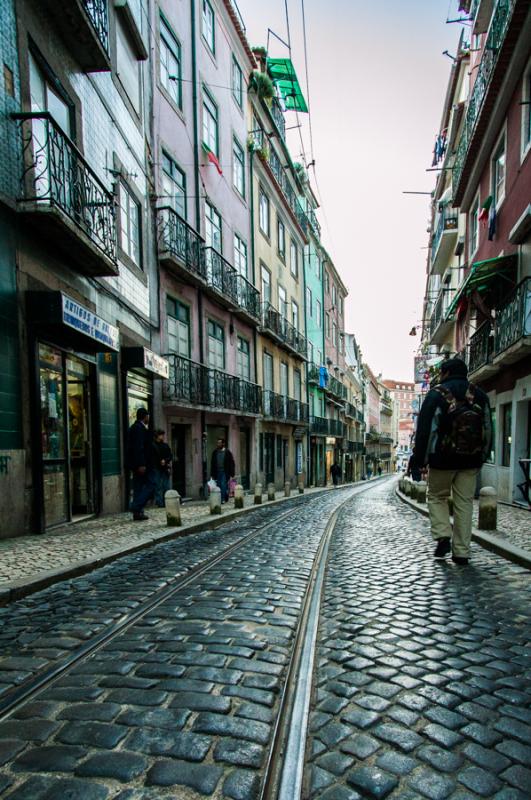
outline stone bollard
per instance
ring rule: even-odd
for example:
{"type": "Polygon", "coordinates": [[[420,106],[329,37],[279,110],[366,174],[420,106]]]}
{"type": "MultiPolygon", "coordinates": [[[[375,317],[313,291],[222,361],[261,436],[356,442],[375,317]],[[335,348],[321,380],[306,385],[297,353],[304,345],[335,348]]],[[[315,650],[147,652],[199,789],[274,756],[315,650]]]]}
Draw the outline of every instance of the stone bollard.
{"type": "Polygon", "coordinates": [[[416,494],[416,499],[418,503],[422,504],[426,504],[427,490],[427,484],[424,480],[417,483],[416,494]]]}
{"type": "Polygon", "coordinates": [[[167,526],[181,526],[180,494],[175,490],[167,490],[164,496],[167,521],[167,526]]]}
{"type": "Polygon", "coordinates": [[[402,477],[400,477],[398,483],[398,485],[399,491],[403,493],[404,491],[404,478],[402,477]]]}
{"type": "Polygon", "coordinates": [[[209,497],[210,515],[221,514],[221,492],[220,488],[216,486],[210,492],[209,497]]]}
{"type": "Polygon", "coordinates": [[[404,485],[405,496],[411,496],[411,487],[412,481],[406,477],[404,485]]]}
{"type": "Polygon", "coordinates": [[[478,528],[481,530],[496,530],[497,526],[497,493],[495,488],[491,487],[483,487],[480,491],[478,521],[478,528]]]}
{"type": "Polygon", "coordinates": [[[267,486],[267,499],[268,501],[272,501],[276,499],[275,487],[275,483],[269,483],[267,486]]]}
{"type": "Polygon", "coordinates": [[[417,489],[418,483],[415,481],[411,481],[410,488],[410,496],[412,500],[416,500],[417,498],[417,489]]]}
{"type": "Polygon", "coordinates": [[[244,492],[243,487],[240,483],[235,486],[234,497],[234,509],[242,509],[244,506],[244,492]]]}
{"type": "Polygon", "coordinates": [[[291,483],[288,481],[287,481],[284,486],[284,493],[285,497],[290,497],[291,491],[291,483]]]}
{"type": "Polygon", "coordinates": [[[301,477],[298,482],[298,493],[300,494],[304,494],[304,481],[301,477]]]}
{"type": "Polygon", "coordinates": [[[254,503],[255,505],[262,504],[262,486],[260,483],[256,483],[258,484],[255,484],[254,493],[254,503]]]}

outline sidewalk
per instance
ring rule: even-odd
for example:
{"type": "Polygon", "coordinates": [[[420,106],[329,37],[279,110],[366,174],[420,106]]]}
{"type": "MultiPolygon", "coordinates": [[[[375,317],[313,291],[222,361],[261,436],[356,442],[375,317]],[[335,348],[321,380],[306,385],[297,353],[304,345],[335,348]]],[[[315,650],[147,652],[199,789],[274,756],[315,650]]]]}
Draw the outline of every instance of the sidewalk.
{"type": "MultiPolygon", "coordinates": [[[[123,555],[147,547],[156,542],[218,526],[247,512],[252,508],[259,509],[268,504],[265,493],[263,505],[254,506],[254,494],[245,494],[244,499],[244,510],[235,510],[232,498],[224,507],[221,515],[210,515],[208,501],[190,501],[181,506],[182,525],[178,528],[166,526],[165,509],[151,508],[145,509],[150,519],[144,522],[132,522],[130,511],[89,519],[56,528],[44,534],[0,539],[0,606],[59,581],[88,572],[123,555]]],[[[305,489],[305,495],[332,490],[332,486],[305,489]]],[[[282,491],[277,491],[275,503],[289,502],[282,491]]],[[[291,494],[291,498],[299,496],[296,488],[291,494]]]]}
{"type": "MultiPolygon", "coordinates": [[[[502,504],[498,504],[497,527],[496,531],[481,531],[477,528],[478,514],[478,501],[474,500],[473,532],[472,539],[485,548],[505,558],[526,568],[531,570],[531,512],[526,509],[502,504]]],[[[402,493],[397,486],[396,493],[399,498],[424,516],[428,516],[428,510],[426,504],[421,504],[402,493]]]]}

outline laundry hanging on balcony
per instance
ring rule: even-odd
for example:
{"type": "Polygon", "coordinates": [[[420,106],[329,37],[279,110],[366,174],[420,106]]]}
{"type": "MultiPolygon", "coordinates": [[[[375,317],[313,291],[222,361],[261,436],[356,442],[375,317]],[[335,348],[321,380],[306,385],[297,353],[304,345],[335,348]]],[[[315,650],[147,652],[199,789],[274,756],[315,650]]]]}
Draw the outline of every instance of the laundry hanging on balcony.
{"type": "Polygon", "coordinates": [[[223,173],[218,159],[214,152],[211,150],[207,144],[203,142],[202,145],[203,149],[207,155],[208,161],[214,164],[219,174],[222,175],[223,173]]]}
{"type": "Polygon", "coordinates": [[[284,101],[286,109],[307,113],[308,109],[307,105],[291,60],[287,58],[267,58],[267,68],[270,76],[277,87],[284,101]]]}
{"type": "Polygon", "coordinates": [[[323,366],[322,365],[319,369],[319,387],[322,388],[326,388],[329,379],[328,370],[323,366]]]}

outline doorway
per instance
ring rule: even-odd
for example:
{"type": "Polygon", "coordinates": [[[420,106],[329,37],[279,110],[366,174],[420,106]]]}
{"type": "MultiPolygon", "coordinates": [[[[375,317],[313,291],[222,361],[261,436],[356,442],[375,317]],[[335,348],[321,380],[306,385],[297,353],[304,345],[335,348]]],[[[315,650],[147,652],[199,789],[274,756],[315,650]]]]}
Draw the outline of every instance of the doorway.
{"type": "Polygon", "coordinates": [[[181,498],[186,497],[186,435],[188,426],[180,424],[171,424],[171,447],[173,459],[172,464],[172,488],[178,492],[181,498]]]}
{"type": "Polygon", "coordinates": [[[275,467],[275,433],[266,432],[264,435],[264,468],[266,484],[273,483],[274,481],[275,467]]]}
{"type": "Polygon", "coordinates": [[[250,490],[250,428],[242,427],[239,432],[239,457],[240,479],[241,484],[245,490],[250,490]]]}
{"type": "Polygon", "coordinates": [[[71,517],[84,516],[94,513],[94,483],[91,427],[92,411],[92,399],[90,381],[90,369],[89,364],[76,358],[71,357],[66,359],[67,381],[67,394],[69,445],[71,517]]]}
{"type": "Polygon", "coordinates": [[[210,476],[210,472],[212,455],[217,446],[218,439],[225,439],[227,449],[231,450],[230,442],[228,440],[228,428],[225,426],[207,425],[207,470],[210,478],[215,476],[210,476]]]}

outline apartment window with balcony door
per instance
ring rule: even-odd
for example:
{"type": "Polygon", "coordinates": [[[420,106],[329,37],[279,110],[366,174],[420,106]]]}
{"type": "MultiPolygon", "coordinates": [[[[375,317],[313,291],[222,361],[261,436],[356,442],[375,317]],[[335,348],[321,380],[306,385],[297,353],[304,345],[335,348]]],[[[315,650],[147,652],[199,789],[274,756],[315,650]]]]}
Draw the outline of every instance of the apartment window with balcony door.
{"type": "Polygon", "coordinates": [[[261,289],[262,301],[270,303],[271,301],[271,275],[268,269],[263,265],[261,267],[261,289]]]}
{"type": "Polygon", "coordinates": [[[242,198],[245,198],[245,151],[236,138],[233,138],[233,185],[242,198]]]}
{"type": "Polygon", "coordinates": [[[306,313],[308,317],[312,317],[313,315],[312,300],[312,292],[311,290],[308,286],[306,289],[306,313]]]}
{"type": "Polygon", "coordinates": [[[493,204],[495,208],[499,207],[505,196],[506,155],[505,133],[504,133],[496,149],[491,163],[492,189],[493,204]]]}
{"type": "Polygon", "coordinates": [[[319,365],[323,365],[324,361],[323,360],[323,355],[322,351],[318,350],[317,351],[317,361],[319,365]]]}
{"type": "Polygon", "coordinates": [[[342,317],[344,313],[344,299],[342,295],[340,295],[339,298],[339,312],[342,317]]]}
{"type": "Polygon", "coordinates": [[[207,326],[208,334],[208,366],[215,369],[224,370],[225,366],[224,328],[213,320],[208,320],[207,326]]]}
{"type": "Polygon", "coordinates": [[[167,314],[167,328],[169,352],[174,353],[187,358],[190,356],[190,313],[189,308],[179,301],[168,296],[166,304],[167,314]]]}
{"type": "Polygon", "coordinates": [[[292,323],[294,328],[298,331],[299,329],[299,311],[298,304],[293,300],[291,301],[292,323]]]}
{"type": "Polygon", "coordinates": [[[281,314],[286,320],[288,316],[288,307],[286,289],[282,286],[278,284],[278,309],[281,314]]]}
{"type": "Polygon", "coordinates": [[[141,251],[141,205],[125,182],[122,179],[119,184],[119,241],[120,249],[124,255],[132,261],[137,267],[142,268],[141,251]]]}
{"type": "Polygon", "coordinates": [[[332,340],[333,344],[337,349],[337,326],[335,322],[333,322],[332,325],[332,340]]]}
{"type": "Polygon", "coordinates": [[[327,338],[330,338],[330,317],[329,313],[325,313],[325,333],[327,338]]]}
{"type": "Polygon", "coordinates": [[[129,41],[128,35],[119,19],[116,19],[116,74],[122,87],[134,110],[139,115],[141,108],[140,77],[140,65],[129,41]]]}
{"type": "Polygon", "coordinates": [[[282,361],[280,364],[280,393],[283,397],[287,398],[289,394],[288,373],[288,364],[282,361]]]}
{"type": "Polygon", "coordinates": [[[333,285],[332,286],[332,304],[334,308],[336,307],[337,303],[337,292],[335,284],[333,285]]]}
{"type": "Polygon", "coordinates": [[[322,327],[322,308],[320,300],[316,300],[316,314],[315,312],[316,326],[319,329],[323,328],[322,327]]]}
{"type": "Polygon", "coordinates": [[[330,292],[330,277],[328,272],[326,270],[325,272],[325,289],[327,294],[331,293],[330,292]]]}
{"type": "Polygon", "coordinates": [[[215,17],[213,9],[209,1],[207,0],[202,0],[202,10],[201,31],[203,38],[211,52],[215,54],[215,17]]]}
{"type": "Polygon", "coordinates": [[[203,91],[202,116],[202,140],[204,145],[217,157],[219,156],[219,136],[218,107],[208,92],[203,91]]]}
{"type": "Polygon", "coordinates": [[[477,250],[479,243],[479,196],[478,194],[469,213],[469,253],[471,257],[477,250]]]}
{"type": "Polygon", "coordinates": [[[501,466],[510,467],[512,443],[512,403],[502,404],[500,409],[501,415],[501,432],[502,436],[501,459],[501,466]]]}
{"type": "Polygon", "coordinates": [[[243,72],[236,58],[233,55],[232,62],[232,93],[235,100],[239,107],[243,108],[243,72]]]}
{"type": "Polygon", "coordinates": [[[523,78],[522,109],[521,140],[521,160],[523,160],[528,151],[531,147],[531,64],[523,78]]]}
{"type": "Polygon", "coordinates": [[[301,402],[302,394],[302,386],[301,373],[299,369],[294,369],[293,374],[293,396],[296,401],[301,402]]]}
{"type": "Polygon", "coordinates": [[[298,248],[296,243],[292,240],[290,244],[290,270],[293,277],[298,278],[298,273],[299,269],[298,264],[298,248]]]}
{"type": "Polygon", "coordinates": [[[211,247],[220,253],[222,253],[222,222],[221,217],[213,205],[206,201],[205,204],[205,238],[207,247],[211,247]]]}
{"type": "MultiPolygon", "coordinates": [[[[73,130],[74,106],[60,86],[58,80],[54,78],[54,88],[39,65],[34,55],[30,51],[29,56],[29,66],[31,111],[35,113],[47,111],[54,121],[69,138],[75,139],[73,130]]],[[[45,146],[44,125],[42,131],[42,137],[37,131],[40,122],[35,119],[32,131],[40,146],[45,146]]],[[[50,71],[50,79],[53,76],[50,71]]]]}
{"type": "Polygon", "coordinates": [[[239,274],[246,278],[248,277],[247,245],[244,241],[238,234],[234,234],[234,266],[239,274]]]}
{"type": "Polygon", "coordinates": [[[262,188],[259,189],[259,224],[261,232],[268,238],[270,237],[270,202],[269,198],[262,188]]]}
{"type": "Polygon", "coordinates": [[[159,49],[160,69],[160,81],[169,96],[178,107],[182,110],[182,70],[181,47],[177,39],[164,19],[161,15],[160,20],[160,45],[159,49]]]}
{"type": "Polygon", "coordinates": [[[249,341],[238,335],[237,356],[237,374],[239,378],[250,382],[251,369],[250,360],[250,346],[249,341]]]}
{"type": "Polygon", "coordinates": [[[186,219],[186,177],[184,172],[180,169],[175,161],[163,151],[162,154],[162,199],[163,205],[172,207],[183,219],[186,219]]]}
{"type": "Polygon", "coordinates": [[[282,220],[278,216],[277,221],[277,250],[279,258],[285,263],[286,249],[286,241],[285,226],[282,220]]]}

